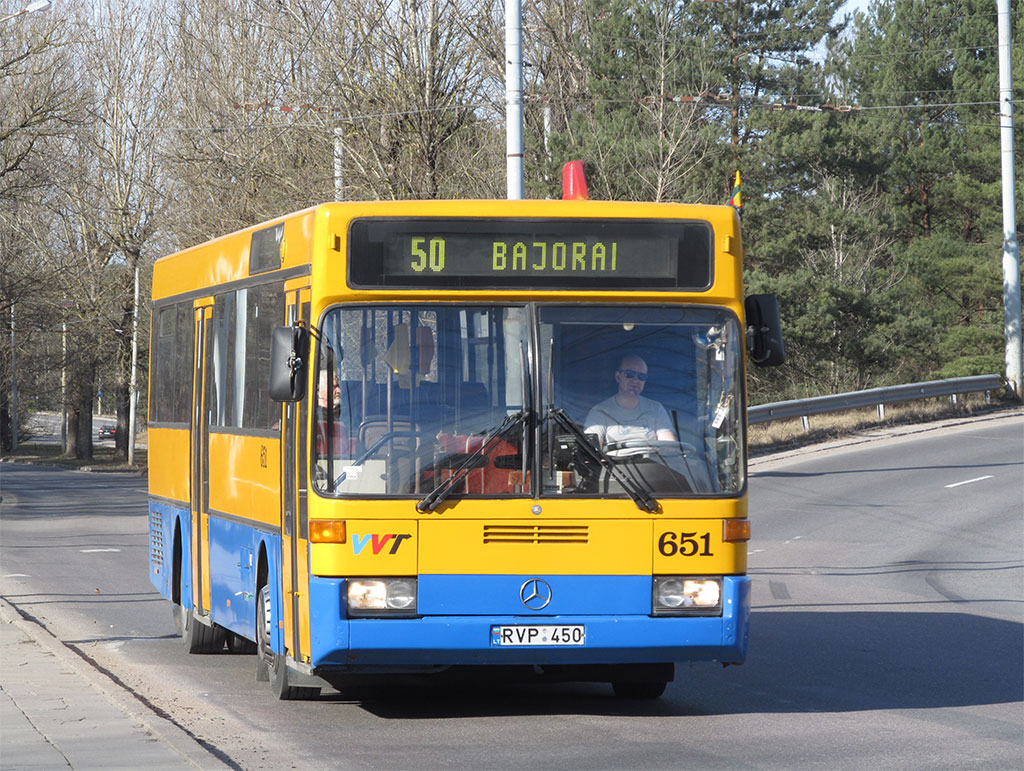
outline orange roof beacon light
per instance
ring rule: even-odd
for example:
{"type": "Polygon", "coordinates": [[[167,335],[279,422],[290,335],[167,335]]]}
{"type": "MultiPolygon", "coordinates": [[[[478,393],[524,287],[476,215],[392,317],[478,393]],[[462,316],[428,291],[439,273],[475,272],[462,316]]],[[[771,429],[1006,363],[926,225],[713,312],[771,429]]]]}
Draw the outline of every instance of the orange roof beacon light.
{"type": "Polygon", "coordinates": [[[570,161],[564,164],[562,172],[563,193],[562,200],[589,200],[589,196],[588,192],[584,169],[584,163],[581,161],[570,161]]]}

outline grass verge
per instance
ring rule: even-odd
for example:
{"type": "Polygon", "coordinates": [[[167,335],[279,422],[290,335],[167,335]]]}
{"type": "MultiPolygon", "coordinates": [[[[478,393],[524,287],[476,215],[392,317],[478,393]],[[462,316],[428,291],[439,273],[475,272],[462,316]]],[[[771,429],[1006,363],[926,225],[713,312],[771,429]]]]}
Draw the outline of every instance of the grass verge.
{"type": "Polygon", "coordinates": [[[0,460],[10,462],[58,466],[71,469],[87,469],[101,471],[131,471],[142,472],[146,470],[148,460],[146,447],[135,447],[134,464],[129,465],[125,459],[119,455],[114,447],[103,444],[94,445],[92,459],[79,459],[62,454],[60,444],[34,442],[30,439],[20,444],[16,451],[4,453],[0,460]]]}
{"type": "Polygon", "coordinates": [[[947,396],[885,405],[885,418],[880,420],[876,406],[808,417],[810,428],[805,428],[800,418],[771,421],[750,426],[748,440],[750,455],[755,456],[873,432],[902,425],[921,424],[930,422],[1021,409],[1018,403],[994,397],[988,402],[983,394],[959,395],[955,403],[947,396]]]}

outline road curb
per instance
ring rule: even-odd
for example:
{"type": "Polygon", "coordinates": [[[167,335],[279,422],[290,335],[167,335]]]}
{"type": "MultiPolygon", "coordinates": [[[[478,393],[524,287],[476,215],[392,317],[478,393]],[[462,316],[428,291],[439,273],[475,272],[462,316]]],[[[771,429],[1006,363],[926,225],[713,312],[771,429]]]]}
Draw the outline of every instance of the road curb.
{"type": "Polygon", "coordinates": [[[198,769],[220,770],[232,768],[206,749],[192,736],[179,726],[156,712],[125,687],[105,675],[80,654],[62,642],[39,624],[23,616],[6,598],[0,597],[0,623],[10,624],[51,655],[65,667],[101,693],[128,720],[141,725],[157,740],[181,757],[183,764],[198,769]]]}

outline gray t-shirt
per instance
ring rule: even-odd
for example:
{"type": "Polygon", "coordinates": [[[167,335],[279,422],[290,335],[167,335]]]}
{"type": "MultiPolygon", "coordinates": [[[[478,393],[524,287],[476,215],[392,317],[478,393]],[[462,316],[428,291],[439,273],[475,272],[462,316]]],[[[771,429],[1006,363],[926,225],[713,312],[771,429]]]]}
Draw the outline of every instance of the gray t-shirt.
{"type": "Polygon", "coordinates": [[[646,440],[655,439],[659,430],[673,430],[667,411],[660,403],[642,396],[638,396],[638,405],[632,409],[622,408],[613,396],[598,403],[589,411],[585,423],[585,433],[596,434],[599,438],[601,446],[632,440],[646,440]]]}

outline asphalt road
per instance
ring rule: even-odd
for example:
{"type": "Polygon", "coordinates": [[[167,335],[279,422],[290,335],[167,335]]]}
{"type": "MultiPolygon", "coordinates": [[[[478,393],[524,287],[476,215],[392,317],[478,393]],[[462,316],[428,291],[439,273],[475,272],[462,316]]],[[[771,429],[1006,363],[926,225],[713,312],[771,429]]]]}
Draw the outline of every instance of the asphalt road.
{"type": "Polygon", "coordinates": [[[274,702],[265,683],[254,682],[252,657],[239,655],[187,656],[174,636],[169,606],[147,581],[146,491],[143,478],[0,464],[0,594],[166,714],[232,766],[249,769],[306,768],[866,768],[1020,769],[1024,750],[1024,416],[1019,414],[918,430],[891,439],[863,438],[836,447],[756,460],[750,465],[751,573],[756,582],[748,663],[725,669],[708,664],[677,668],[677,678],[659,702],[617,701],[606,685],[574,684],[537,686],[503,682],[485,675],[461,682],[388,678],[333,693],[315,702],[274,702]]]}
{"type": "MultiPolygon", "coordinates": [[[[61,414],[53,412],[36,412],[22,417],[22,430],[26,432],[30,441],[42,444],[61,444],[61,414]]],[[[108,416],[94,415],[92,421],[94,436],[93,440],[95,444],[112,446],[114,442],[113,437],[100,438],[97,433],[102,426],[116,426],[116,420],[108,416]]],[[[22,438],[23,442],[28,440],[22,438]]]]}

